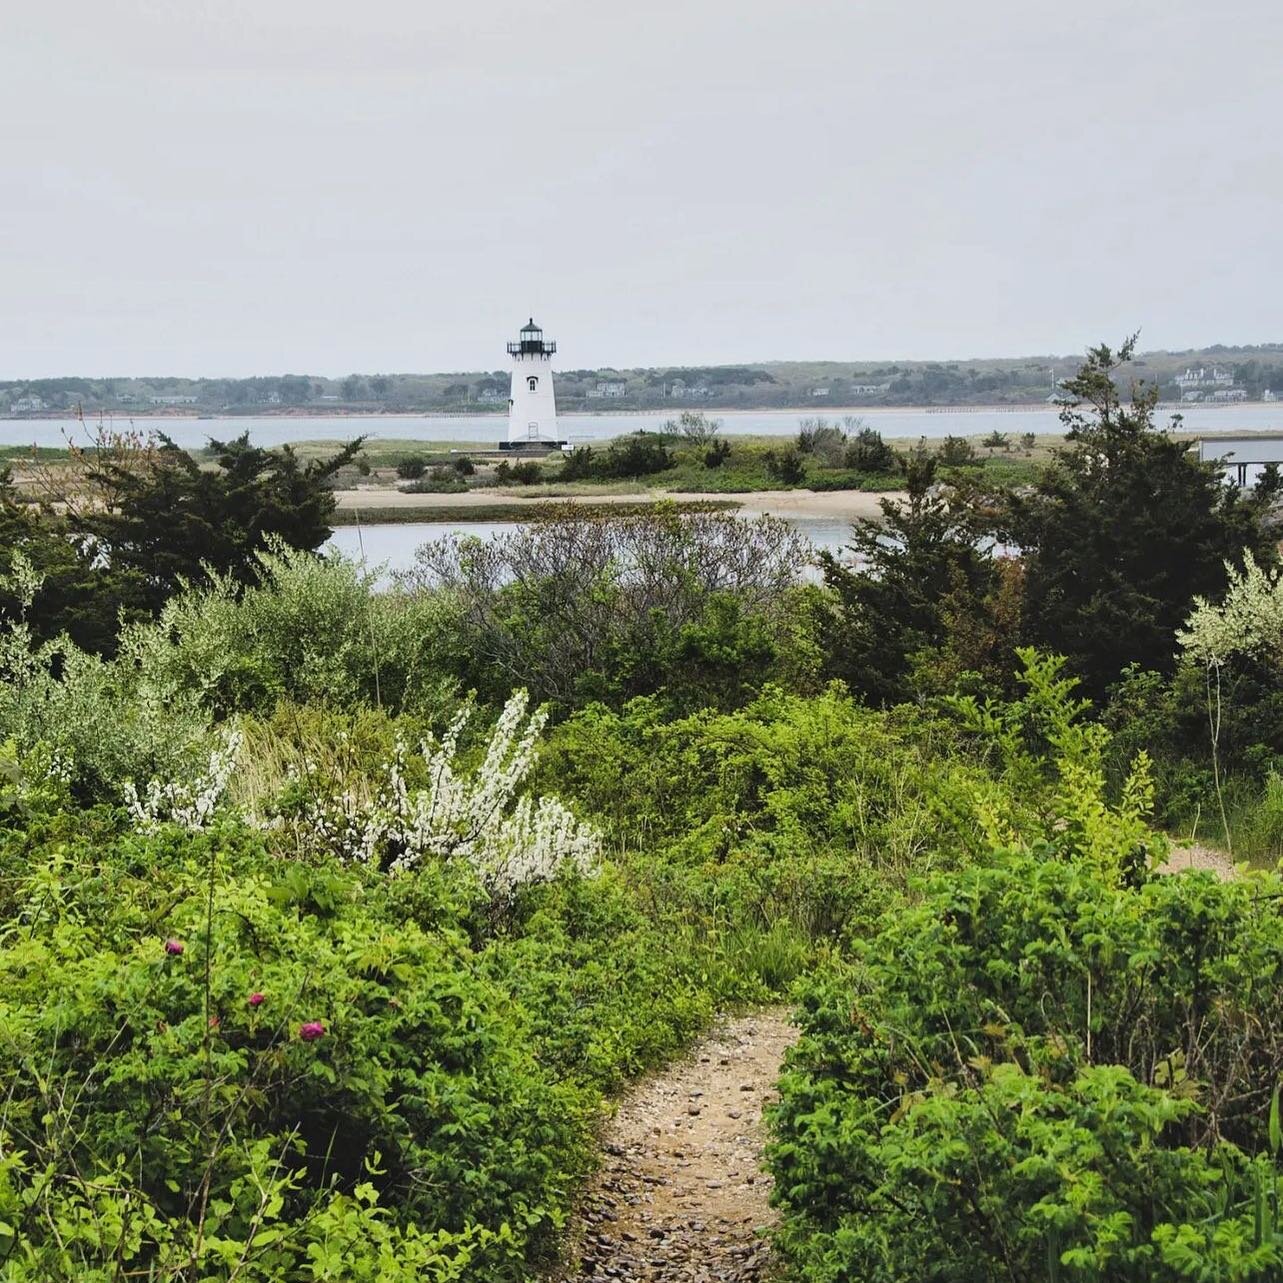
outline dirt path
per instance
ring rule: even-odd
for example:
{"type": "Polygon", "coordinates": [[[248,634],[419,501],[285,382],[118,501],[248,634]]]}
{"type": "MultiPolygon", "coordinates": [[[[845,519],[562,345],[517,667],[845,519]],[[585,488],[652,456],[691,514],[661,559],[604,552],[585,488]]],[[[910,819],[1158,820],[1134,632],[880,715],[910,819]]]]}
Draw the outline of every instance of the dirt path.
{"type": "Polygon", "coordinates": [[[604,1166],[590,1187],[577,1227],[578,1257],[565,1279],[708,1283],[742,1283],[766,1277],[770,1251],[758,1231],[771,1222],[769,1178],[761,1171],[762,1107],[773,1096],[782,1056],[797,1034],[779,1009],[726,1021],[683,1062],[642,1083],[625,1098],[606,1135],[604,1166]]]}
{"type": "Polygon", "coordinates": [[[1235,876],[1234,866],[1230,857],[1223,851],[1196,844],[1173,846],[1166,862],[1160,872],[1169,873],[1190,869],[1210,870],[1223,881],[1231,879],[1235,876]]]}

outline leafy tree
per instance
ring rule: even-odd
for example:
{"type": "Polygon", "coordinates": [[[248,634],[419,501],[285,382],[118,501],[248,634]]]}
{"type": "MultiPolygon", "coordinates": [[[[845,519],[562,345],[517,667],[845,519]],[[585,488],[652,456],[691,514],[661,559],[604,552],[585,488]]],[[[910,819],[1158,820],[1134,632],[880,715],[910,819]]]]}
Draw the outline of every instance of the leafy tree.
{"type": "Polygon", "coordinates": [[[185,581],[198,582],[209,568],[247,584],[256,577],[257,554],[273,535],[290,548],[313,551],[328,539],[335,502],[331,482],[340,468],[356,459],[364,438],[354,439],[329,458],[303,463],[289,445],[273,451],[251,445],[247,433],[228,443],[210,441],[215,467],[204,468],[166,437],[143,468],[112,458],[92,465],[91,477],[107,500],[99,507],[86,506],[73,521],[76,534],[93,539],[111,571],[140,577],[148,606],[157,607],[185,581]]]}
{"type": "Polygon", "coordinates": [[[313,388],[311,380],[306,376],[287,375],[281,377],[278,382],[278,389],[281,400],[286,404],[302,404],[311,400],[313,388]]]}
{"type": "Polygon", "coordinates": [[[715,438],[723,425],[720,419],[711,418],[702,411],[683,411],[677,419],[665,421],[664,428],[666,432],[680,437],[691,444],[699,446],[708,444],[715,438]]]}
{"type": "Polygon", "coordinates": [[[1176,630],[1184,621],[1196,596],[1215,597],[1226,587],[1226,561],[1238,563],[1247,548],[1268,568],[1277,558],[1262,521],[1273,496],[1267,486],[1248,496],[1221,483],[1214,465],[1199,462],[1184,443],[1154,425],[1157,387],[1135,384],[1129,404],[1123,401],[1112,374],[1134,354],[1134,336],[1116,352],[1103,345],[1092,350],[1077,375],[1064,383],[1073,401],[1061,411],[1069,444],[1042,473],[1031,493],[1010,496],[1005,524],[1012,541],[1022,549],[1026,568],[1026,628],[1030,641],[1067,655],[1091,695],[1101,695],[1129,664],[1169,674],[1174,666],[1176,630]]]}
{"type": "Polygon", "coordinates": [[[139,573],[97,565],[93,548],[74,536],[66,517],[49,508],[42,510],[20,501],[7,468],[0,471],[0,621],[10,624],[24,618],[35,641],[51,641],[64,631],[83,650],[99,653],[113,653],[122,612],[129,619],[145,614],[146,587],[139,573]],[[26,603],[15,575],[19,556],[31,566],[36,582],[30,603],[26,603]]]}

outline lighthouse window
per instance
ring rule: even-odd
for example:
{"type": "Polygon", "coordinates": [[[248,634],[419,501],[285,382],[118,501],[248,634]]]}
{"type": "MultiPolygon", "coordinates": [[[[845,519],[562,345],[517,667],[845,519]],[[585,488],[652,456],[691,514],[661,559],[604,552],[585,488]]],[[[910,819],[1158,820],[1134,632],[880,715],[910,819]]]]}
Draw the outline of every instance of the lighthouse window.
{"type": "Polygon", "coordinates": [[[537,387],[538,380],[536,376],[530,376],[527,380],[529,391],[534,392],[537,387]]]}

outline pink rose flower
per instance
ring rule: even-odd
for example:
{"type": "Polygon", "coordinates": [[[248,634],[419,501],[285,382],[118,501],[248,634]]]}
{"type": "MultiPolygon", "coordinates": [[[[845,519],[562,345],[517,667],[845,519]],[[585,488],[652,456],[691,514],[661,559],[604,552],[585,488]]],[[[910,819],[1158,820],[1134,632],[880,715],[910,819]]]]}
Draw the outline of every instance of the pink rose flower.
{"type": "Polygon", "coordinates": [[[310,1021],[302,1023],[299,1029],[299,1037],[305,1041],[314,1041],[324,1036],[326,1030],[322,1021],[310,1021]]]}
{"type": "Polygon", "coordinates": [[[170,938],[165,941],[164,949],[167,955],[178,956],[183,954],[185,946],[180,940],[174,938],[170,938]]]}
{"type": "Polygon", "coordinates": [[[247,1001],[252,1008],[256,1008],[262,1004],[265,999],[265,995],[260,992],[255,992],[250,994],[247,1001]]]}

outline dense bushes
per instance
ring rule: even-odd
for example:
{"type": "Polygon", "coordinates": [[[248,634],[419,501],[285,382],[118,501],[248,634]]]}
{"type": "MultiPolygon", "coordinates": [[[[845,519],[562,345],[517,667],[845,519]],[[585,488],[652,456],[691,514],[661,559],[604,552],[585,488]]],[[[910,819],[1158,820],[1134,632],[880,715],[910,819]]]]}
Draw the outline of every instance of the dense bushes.
{"type": "Polygon", "coordinates": [[[605,450],[595,451],[589,447],[579,447],[567,454],[557,480],[563,481],[586,480],[615,480],[639,478],[667,471],[674,465],[674,456],[662,437],[651,434],[639,433],[611,443],[605,450]]]}
{"type": "Polygon", "coordinates": [[[1283,972],[1283,928],[1275,905],[1283,883],[1220,882],[1207,873],[1121,884],[1073,850],[996,851],[989,863],[925,883],[919,903],[887,918],[876,938],[855,946],[853,966],[812,981],[803,995],[803,1038],[785,1075],[772,1160],[785,1221],[781,1243],[806,1279],[1087,1279],[1270,1278],[1283,1264],[1283,1242],[1252,1228],[1253,1172],[1275,1187],[1273,1170],[1253,1167],[1264,1150],[1272,1092],[1283,1070],[1283,1030],[1273,997],[1283,972]]]}
{"type": "MultiPolygon", "coordinates": [[[[557,1219],[582,1158],[581,1101],[534,1062],[500,990],[473,972],[458,934],[390,921],[371,888],[333,867],[272,866],[258,852],[253,838],[216,834],[149,842],[128,837],[97,853],[81,845],[32,851],[11,908],[21,927],[0,952],[7,1139],[23,1151],[28,1183],[11,1175],[6,1198],[30,1205],[27,1244],[46,1243],[32,1253],[30,1278],[56,1278],[60,1255],[40,1226],[72,1213],[61,1201],[65,1185],[87,1194],[95,1182],[122,1181],[139,1206],[179,1234],[224,1242],[204,1249],[212,1266],[233,1242],[251,1256],[304,1258],[321,1191],[353,1194],[368,1181],[401,1227],[417,1224],[470,1235],[479,1227],[503,1236],[503,1254],[529,1254],[557,1219]]],[[[142,1222],[121,1228],[137,1269],[159,1248],[142,1222]]],[[[491,1257],[482,1278],[507,1275],[516,1264],[491,1257]]],[[[99,1209],[101,1233],[129,1202],[99,1209]]]]}
{"type": "Polygon", "coordinates": [[[217,714],[272,707],[281,698],[350,707],[372,705],[435,711],[446,707],[455,687],[449,675],[449,606],[444,601],[375,592],[374,575],[337,556],[323,560],[278,545],[259,555],[259,582],[243,590],[217,576],[208,588],[194,589],[169,600],[156,622],[127,635],[127,644],[147,653],[149,670],[183,690],[199,692],[204,704],[217,714]]]}
{"type": "Polygon", "coordinates": [[[415,572],[402,579],[406,592],[446,604],[456,612],[463,681],[491,699],[502,699],[514,685],[528,686],[537,698],[573,708],[595,698],[613,700],[664,690],[680,706],[739,702],[781,664],[792,665],[793,637],[805,630],[806,614],[796,608],[806,545],[784,522],[766,517],[750,523],[719,511],[680,515],[673,507],[657,505],[652,514],[586,519],[572,511],[550,508],[523,530],[484,541],[443,539],[421,547],[415,572]]]}

